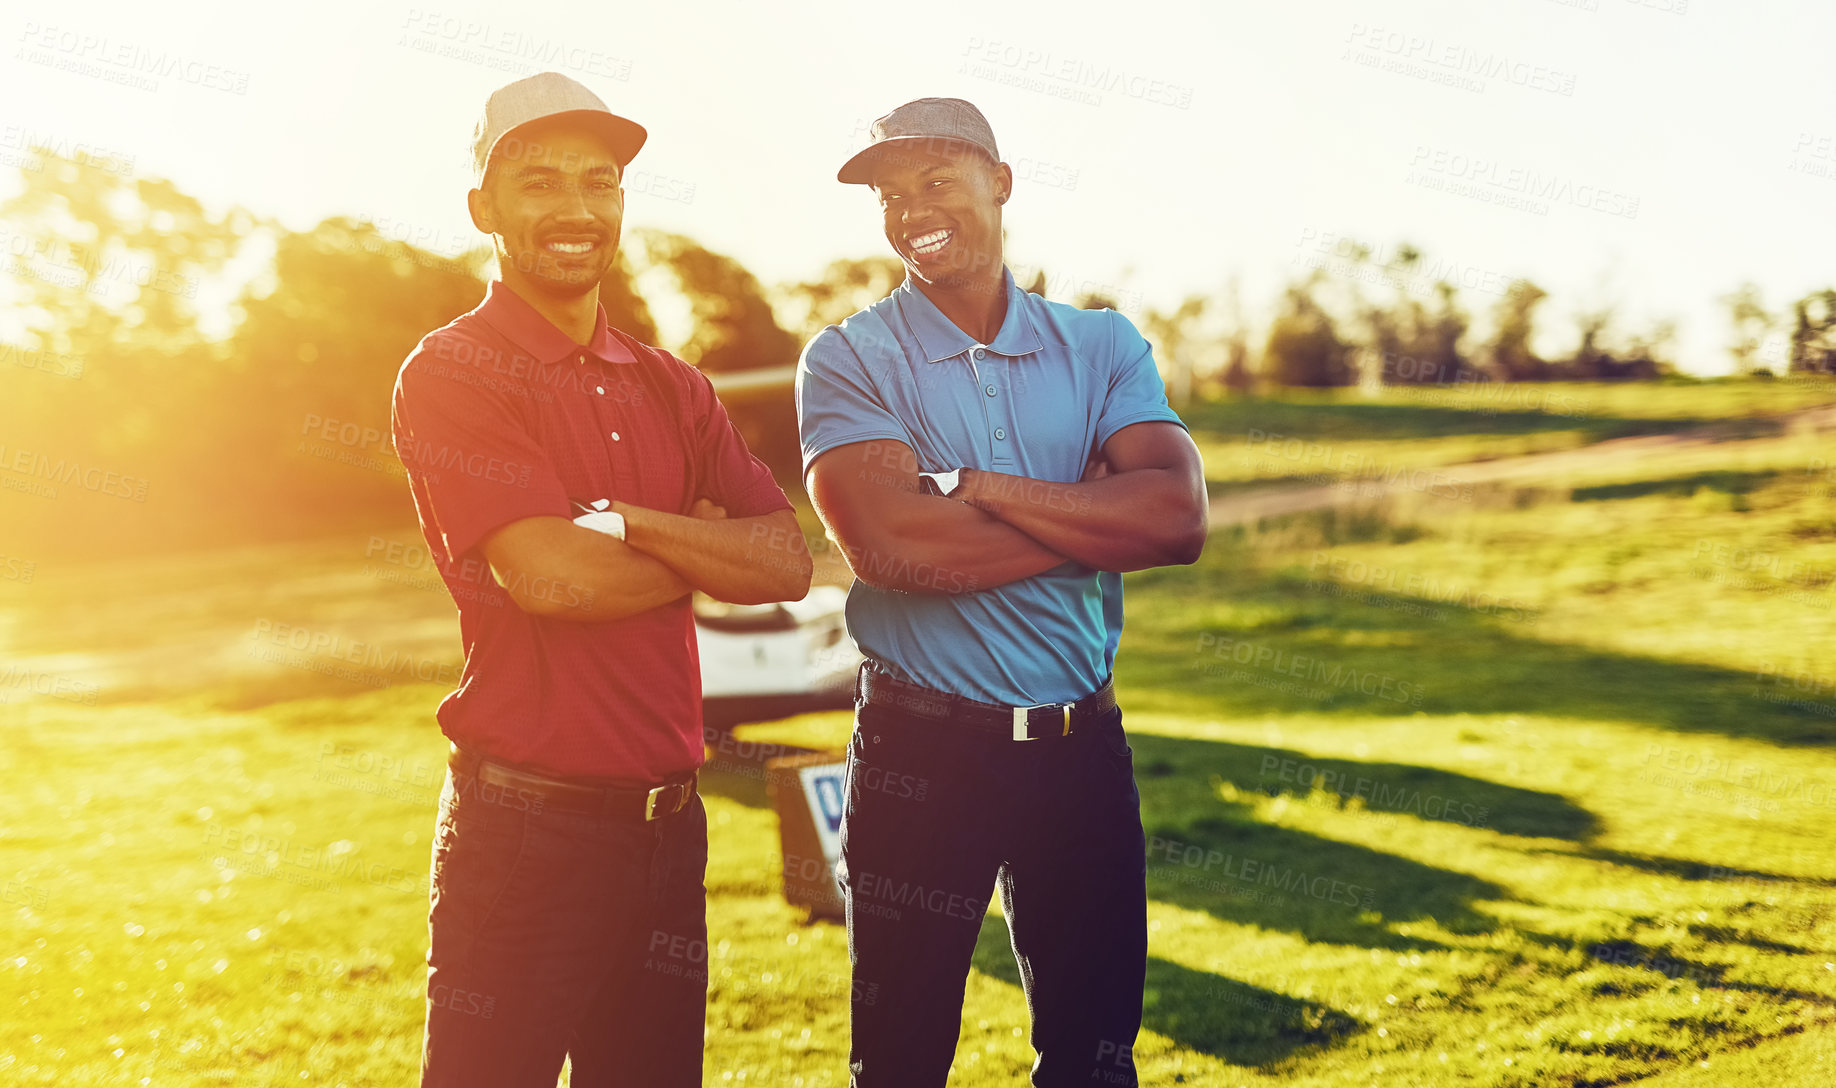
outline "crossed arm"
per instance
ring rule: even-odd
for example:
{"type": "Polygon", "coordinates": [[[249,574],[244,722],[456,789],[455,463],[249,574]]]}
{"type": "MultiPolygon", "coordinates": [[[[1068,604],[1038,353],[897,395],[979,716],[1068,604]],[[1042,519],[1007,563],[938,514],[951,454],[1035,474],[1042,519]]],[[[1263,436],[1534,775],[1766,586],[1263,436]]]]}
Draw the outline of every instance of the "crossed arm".
{"type": "Polygon", "coordinates": [[[813,567],[794,515],[789,509],[754,517],[727,519],[723,509],[699,498],[686,516],[615,502],[612,507],[626,518],[626,539],[621,541],[558,516],[529,517],[509,523],[486,537],[482,546],[495,578],[523,611],[536,615],[582,621],[603,621],[625,617],[668,603],[696,589],[729,603],[753,604],[801,598],[808,590],[813,567]]]}
{"type": "Polygon", "coordinates": [[[1122,571],[1196,561],[1205,540],[1207,507],[1201,460],[1187,433],[1174,423],[1144,422],[1117,430],[1077,483],[1060,483],[965,468],[958,490],[948,498],[921,492],[915,455],[907,444],[885,439],[844,445],[824,453],[811,465],[806,482],[815,507],[859,578],[877,587],[922,593],[950,593],[989,588],[1036,575],[1070,560],[1101,570],[1122,571]]]}

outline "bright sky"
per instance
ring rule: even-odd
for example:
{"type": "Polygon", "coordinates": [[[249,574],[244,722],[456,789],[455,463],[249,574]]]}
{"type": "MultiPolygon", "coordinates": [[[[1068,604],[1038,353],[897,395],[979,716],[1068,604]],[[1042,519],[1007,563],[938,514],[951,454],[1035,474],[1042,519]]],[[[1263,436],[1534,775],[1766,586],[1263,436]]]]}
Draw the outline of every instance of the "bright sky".
{"type": "MultiPolygon", "coordinates": [[[[479,241],[464,215],[465,145],[486,95],[499,84],[546,67],[572,74],[652,133],[628,178],[627,224],[677,230],[738,258],[768,283],[814,277],[831,258],[885,252],[871,195],[833,180],[872,118],[913,97],[951,94],[979,104],[1021,179],[1007,210],[1010,264],[1047,269],[1054,297],[1070,298],[1084,281],[1121,297],[1134,315],[1242,277],[1245,304],[1261,314],[1283,281],[1344,236],[1384,249],[1407,239],[1481,289],[1521,274],[1551,290],[1550,320],[1609,298],[1637,328],[1663,315],[1680,321],[1683,366],[1704,373],[1726,370],[1727,322],[1715,298],[1751,278],[1772,308],[1832,283],[1836,149],[1835,7],[1824,0],[1324,0],[1283,4],[1177,0],[911,3],[460,3],[417,6],[347,0],[265,9],[246,4],[28,3],[0,19],[0,155],[13,162],[28,140],[106,150],[215,204],[237,202],[303,230],[327,215],[357,215],[432,249],[454,253],[479,241]]],[[[1470,308],[1489,308],[1493,294],[1467,291],[1470,308]]]]}

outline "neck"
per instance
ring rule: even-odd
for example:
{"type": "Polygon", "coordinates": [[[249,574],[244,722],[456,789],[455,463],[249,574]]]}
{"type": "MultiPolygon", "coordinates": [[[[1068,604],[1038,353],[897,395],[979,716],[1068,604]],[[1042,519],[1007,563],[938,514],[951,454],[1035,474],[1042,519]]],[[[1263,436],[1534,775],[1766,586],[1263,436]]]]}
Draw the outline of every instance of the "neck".
{"type": "Polygon", "coordinates": [[[1001,329],[1005,318],[1007,299],[1005,287],[1004,265],[997,264],[992,274],[969,280],[941,280],[930,283],[913,276],[913,284],[947,319],[980,344],[989,344],[1001,329]]]}
{"type": "Polygon", "coordinates": [[[552,324],[577,344],[584,346],[592,341],[596,323],[599,288],[597,283],[587,293],[567,298],[558,298],[546,292],[535,289],[522,276],[505,273],[503,283],[552,324]]]}

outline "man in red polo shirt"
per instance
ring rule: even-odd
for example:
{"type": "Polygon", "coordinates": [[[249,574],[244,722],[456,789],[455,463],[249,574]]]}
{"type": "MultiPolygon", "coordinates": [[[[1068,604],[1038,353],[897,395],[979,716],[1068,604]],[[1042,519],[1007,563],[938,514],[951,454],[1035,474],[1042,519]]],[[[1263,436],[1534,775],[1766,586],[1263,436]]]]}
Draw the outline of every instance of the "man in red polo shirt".
{"type": "Polygon", "coordinates": [[[473,222],[494,238],[500,272],[480,306],[426,337],[402,366],[394,393],[393,431],[429,547],[458,606],[466,668],[437,715],[454,746],[433,841],[424,1085],[552,1088],[566,1057],[574,1085],[700,1086],[706,998],[705,817],[693,777],[704,757],[697,648],[688,595],[694,589],[735,604],[795,599],[807,592],[811,569],[791,507],[763,464],[751,456],[701,372],[609,326],[597,288],[616,254],[624,206],[620,178],[647,135],[570,78],[545,72],[493,92],[474,136],[473,222]]]}

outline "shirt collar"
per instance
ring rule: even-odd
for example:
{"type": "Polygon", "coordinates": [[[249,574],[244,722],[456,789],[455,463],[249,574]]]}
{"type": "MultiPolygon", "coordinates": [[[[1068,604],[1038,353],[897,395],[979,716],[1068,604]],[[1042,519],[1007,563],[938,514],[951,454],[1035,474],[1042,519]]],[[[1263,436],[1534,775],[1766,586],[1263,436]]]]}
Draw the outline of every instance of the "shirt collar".
{"type": "Polygon", "coordinates": [[[493,280],[488,287],[486,297],[479,309],[480,316],[519,348],[543,363],[558,363],[577,356],[583,351],[609,363],[635,363],[635,355],[611,331],[603,304],[597,308],[593,336],[584,349],[539,313],[525,300],[500,280],[493,280]]]}
{"type": "MultiPolygon", "coordinates": [[[[937,362],[954,357],[976,346],[976,342],[938,309],[935,304],[916,287],[909,275],[897,290],[901,310],[928,361],[937,362]]],[[[1007,298],[1006,314],[1001,328],[987,347],[1004,356],[1021,356],[1041,349],[1043,344],[1032,322],[1029,303],[1031,295],[1019,288],[1010,271],[1003,267],[1003,285],[1007,298]]]]}

